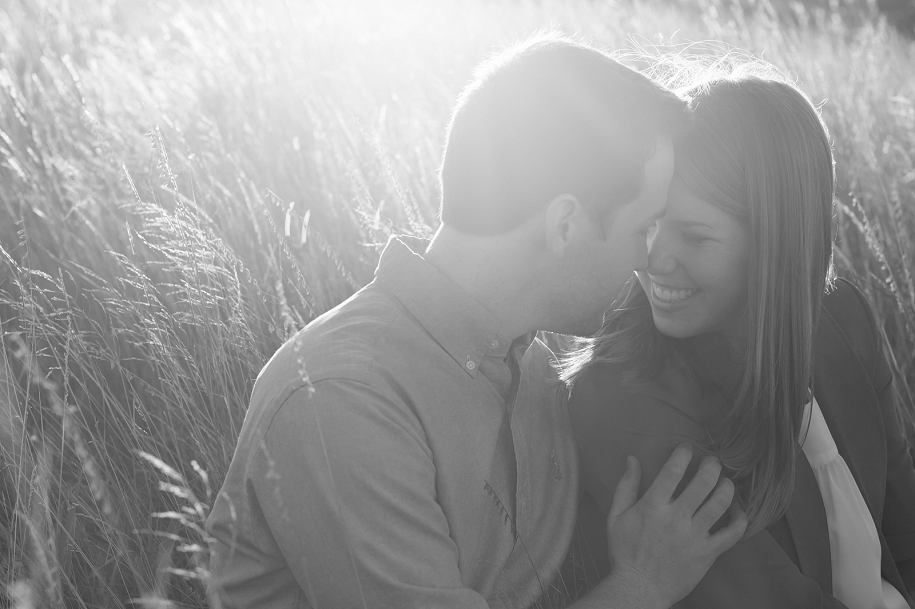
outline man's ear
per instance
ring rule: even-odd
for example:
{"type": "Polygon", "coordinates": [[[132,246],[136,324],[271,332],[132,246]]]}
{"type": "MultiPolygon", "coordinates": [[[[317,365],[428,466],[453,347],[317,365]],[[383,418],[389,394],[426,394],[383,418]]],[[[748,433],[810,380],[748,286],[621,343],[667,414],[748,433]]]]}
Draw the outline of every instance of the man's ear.
{"type": "Polygon", "coordinates": [[[575,237],[577,225],[581,214],[584,210],[576,197],[568,192],[554,198],[547,206],[544,225],[546,243],[549,251],[554,255],[561,257],[566,249],[575,237]]]}

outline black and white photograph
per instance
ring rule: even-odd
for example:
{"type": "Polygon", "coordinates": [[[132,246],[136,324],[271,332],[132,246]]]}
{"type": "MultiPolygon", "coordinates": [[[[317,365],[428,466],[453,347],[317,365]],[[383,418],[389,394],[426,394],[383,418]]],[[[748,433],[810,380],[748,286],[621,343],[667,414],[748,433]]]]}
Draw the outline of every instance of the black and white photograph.
{"type": "Polygon", "coordinates": [[[915,609],[915,0],[0,0],[0,609],[915,609]]]}

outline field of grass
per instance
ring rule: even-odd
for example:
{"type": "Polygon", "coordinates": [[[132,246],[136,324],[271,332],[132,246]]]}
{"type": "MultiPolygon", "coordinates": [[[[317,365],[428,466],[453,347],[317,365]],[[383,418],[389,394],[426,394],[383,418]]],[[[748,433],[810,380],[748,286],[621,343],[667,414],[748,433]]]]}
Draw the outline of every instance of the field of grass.
{"type": "Polygon", "coordinates": [[[834,140],[839,178],[836,259],[842,275],[855,277],[873,301],[894,351],[904,403],[912,405],[915,366],[915,47],[863,8],[836,3],[836,14],[770,2],[582,0],[299,1],[195,0],[4,0],[0,10],[0,440],[0,607],[208,607],[204,584],[208,556],[201,526],[228,465],[255,376],[286,337],[369,281],[381,246],[392,232],[428,233],[434,225],[438,194],[437,171],[449,109],[476,63],[499,45],[546,26],[583,36],[608,49],[714,40],[750,51],[790,73],[821,108],[834,140]]]}

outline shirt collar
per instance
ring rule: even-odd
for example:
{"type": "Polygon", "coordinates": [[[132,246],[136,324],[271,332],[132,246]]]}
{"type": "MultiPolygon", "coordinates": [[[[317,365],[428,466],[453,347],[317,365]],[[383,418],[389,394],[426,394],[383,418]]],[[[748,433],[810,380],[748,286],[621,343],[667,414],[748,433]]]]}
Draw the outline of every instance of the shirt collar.
{"type": "MultiPolygon", "coordinates": [[[[471,376],[476,376],[483,355],[505,357],[513,341],[499,335],[497,321],[491,313],[459,286],[426,261],[419,252],[424,251],[429,241],[410,237],[391,237],[380,258],[375,277],[416,319],[442,348],[471,376]]],[[[535,335],[531,333],[514,341],[516,349],[523,340],[525,350],[531,343],[535,335]]]]}

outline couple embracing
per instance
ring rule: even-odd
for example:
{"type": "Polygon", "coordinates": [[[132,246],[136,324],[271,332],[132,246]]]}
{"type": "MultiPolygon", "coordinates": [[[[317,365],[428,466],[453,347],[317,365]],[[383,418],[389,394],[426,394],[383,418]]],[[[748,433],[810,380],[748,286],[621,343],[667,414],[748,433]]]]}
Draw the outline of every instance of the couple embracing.
{"type": "Polygon", "coordinates": [[[897,414],[891,372],[871,309],[853,284],[833,277],[831,262],[834,171],[829,138],[816,110],[798,88],[777,78],[734,73],[708,79],[676,94],[588,46],[552,35],[514,46],[484,63],[459,99],[450,124],[442,167],[441,225],[431,242],[392,237],[382,254],[372,283],[301,331],[277,352],[258,377],[231,466],[209,519],[214,590],[224,607],[412,607],[471,608],[532,606],[556,583],[573,542],[588,562],[588,590],[574,589],[572,607],[642,608],[819,607],[862,609],[915,607],[915,468],[897,414]],[[585,337],[566,353],[551,352],[538,330],[585,337]]]}

